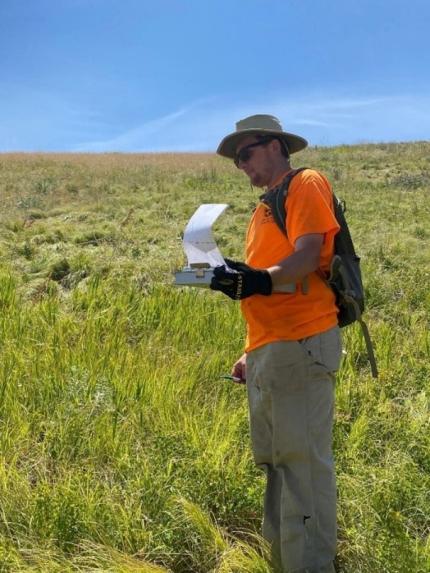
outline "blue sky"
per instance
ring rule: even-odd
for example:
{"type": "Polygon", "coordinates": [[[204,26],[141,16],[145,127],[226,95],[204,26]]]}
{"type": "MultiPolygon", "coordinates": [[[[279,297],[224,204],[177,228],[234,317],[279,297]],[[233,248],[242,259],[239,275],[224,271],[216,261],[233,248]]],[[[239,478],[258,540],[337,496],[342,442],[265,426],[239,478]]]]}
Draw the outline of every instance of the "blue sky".
{"type": "Polygon", "coordinates": [[[280,118],[286,130],[305,136],[314,146],[369,142],[423,140],[430,136],[430,0],[415,0],[187,0],[0,0],[0,151],[213,151],[222,137],[233,130],[236,120],[254,113],[272,113],[280,118]]]}

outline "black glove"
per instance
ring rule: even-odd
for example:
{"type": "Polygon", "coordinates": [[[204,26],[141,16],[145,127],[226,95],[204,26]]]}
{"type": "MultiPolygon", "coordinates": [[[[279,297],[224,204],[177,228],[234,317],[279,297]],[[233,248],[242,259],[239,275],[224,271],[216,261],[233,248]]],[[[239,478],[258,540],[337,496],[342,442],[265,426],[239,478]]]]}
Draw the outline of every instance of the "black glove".
{"type": "Polygon", "coordinates": [[[257,270],[243,263],[233,261],[229,259],[225,259],[228,266],[237,273],[227,269],[226,266],[219,266],[214,269],[214,276],[211,281],[210,289],[221,291],[232,299],[235,300],[243,299],[255,294],[270,295],[272,292],[272,281],[269,273],[265,270],[257,270]]]}

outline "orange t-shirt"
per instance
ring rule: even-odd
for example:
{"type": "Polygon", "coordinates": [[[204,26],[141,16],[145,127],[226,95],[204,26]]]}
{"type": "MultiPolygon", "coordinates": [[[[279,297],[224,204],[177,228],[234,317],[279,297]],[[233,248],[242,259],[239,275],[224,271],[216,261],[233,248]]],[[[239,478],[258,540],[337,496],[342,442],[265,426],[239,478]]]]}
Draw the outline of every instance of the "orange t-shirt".
{"type": "MultiPolygon", "coordinates": [[[[252,267],[265,269],[277,264],[294,252],[294,244],[299,237],[309,234],[324,234],[324,239],[320,256],[320,269],[327,271],[334,252],[334,237],[340,228],[333,212],[333,197],[329,183],[323,175],[309,168],[300,172],[291,180],[286,201],[286,224],[288,240],[278,227],[267,204],[260,202],[253,214],[247,231],[246,248],[246,263],[252,267]]],[[[276,293],[269,296],[255,295],[242,300],[241,306],[247,325],[247,338],[245,350],[248,352],[270,342],[281,340],[296,340],[308,337],[329,329],[337,324],[337,309],[334,295],[331,289],[317,273],[313,272],[308,277],[308,294],[303,294],[299,286],[294,294],[276,293]]]]}

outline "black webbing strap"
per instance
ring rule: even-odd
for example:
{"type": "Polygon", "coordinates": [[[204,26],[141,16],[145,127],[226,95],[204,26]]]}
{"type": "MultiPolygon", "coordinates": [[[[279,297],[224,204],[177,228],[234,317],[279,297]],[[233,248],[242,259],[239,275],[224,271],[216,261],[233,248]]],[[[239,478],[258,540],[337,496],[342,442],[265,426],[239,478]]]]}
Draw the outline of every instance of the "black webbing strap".
{"type": "Polygon", "coordinates": [[[372,376],[374,378],[378,378],[378,372],[376,360],[374,353],[373,345],[371,340],[369,331],[367,325],[362,318],[361,310],[357,302],[353,298],[348,296],[344,294],[344,298],[353,305],[356,313],[357,320],[360,324],[363,335],[365,342],[367,353],[368,359],[370,364],[372,376]]]}
{"type": "Polygon", "coordinates": [[[368,357],[371,368],[372,376],[374,378],[378,378],[378,371],[372,343],[367,325],[361,317],[358,321],[360,324],[364,338],[366,346],[367,352],[368,357]]]}
{"type": "MultiPolygon", "coordinates": [[[[285,205],[289,187],[292,178],[300,172],[309,168],[305,167],[300,167],[302,168],[293,169],[285,176],[280,185],[261,195],[259,199],[271,208],[272,214],[275,222],[286,238],[288,238],[288,234],[285,223],[286,213],[285,205]]],[[[309,288],[309,283],[307,275],[303,279],[300,284],[301,293],[305,295],[308,294],[309,288]]]]}
{"type": "Polygon", "coordinates": [[[259,200],[270,206],[276,224],[286,237],[288,237],[288,233],[285,225],[286,211],[285,205],[290,183],[294,176],[309,168],[305,167],[301,167],[296,169],[292,169],[285,177],[279,186],[261,195],[259,200]]]}

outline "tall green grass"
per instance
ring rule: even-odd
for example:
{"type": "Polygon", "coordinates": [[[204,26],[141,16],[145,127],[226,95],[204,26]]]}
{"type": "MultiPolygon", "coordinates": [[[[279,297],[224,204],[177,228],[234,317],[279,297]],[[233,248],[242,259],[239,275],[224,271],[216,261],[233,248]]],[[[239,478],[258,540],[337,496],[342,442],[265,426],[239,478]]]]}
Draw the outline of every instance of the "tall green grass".
{"type": "MultiPolygon", "coordinates": [[[[244,327],[237,304],[214,292],[172,287],[171,272],[184,263],[179,235],[193,210],[202,202],[227,202],[232,206],[217,224],[216,237],[225,254],[241,259],[246,221],[258,195],[229,163],[211,156],[0,156],[0,194],[4,204],[0,228],[0,571],[83,571],[201,573],[269,573],[268,550],[259,534],[264,479],[255,468],[250,454],[245,389],[220,379],[243,349],[244,327]]],[[[337,385],[337,410],[334,436],[339,490],[339,570],[346,573],[425,573],[429,566],[430,479],[429,408],[428,394],[430,373],[429,288],[430,263],[429,144],[412,144],[310,149],[297,162],[326,170],[348,207],[347,214],[363,263],[368,301],[367,317],[376,346],[380,378],[372,380],[359,328],[350,327],[344,331],[345,354],[337,385]]]]}

